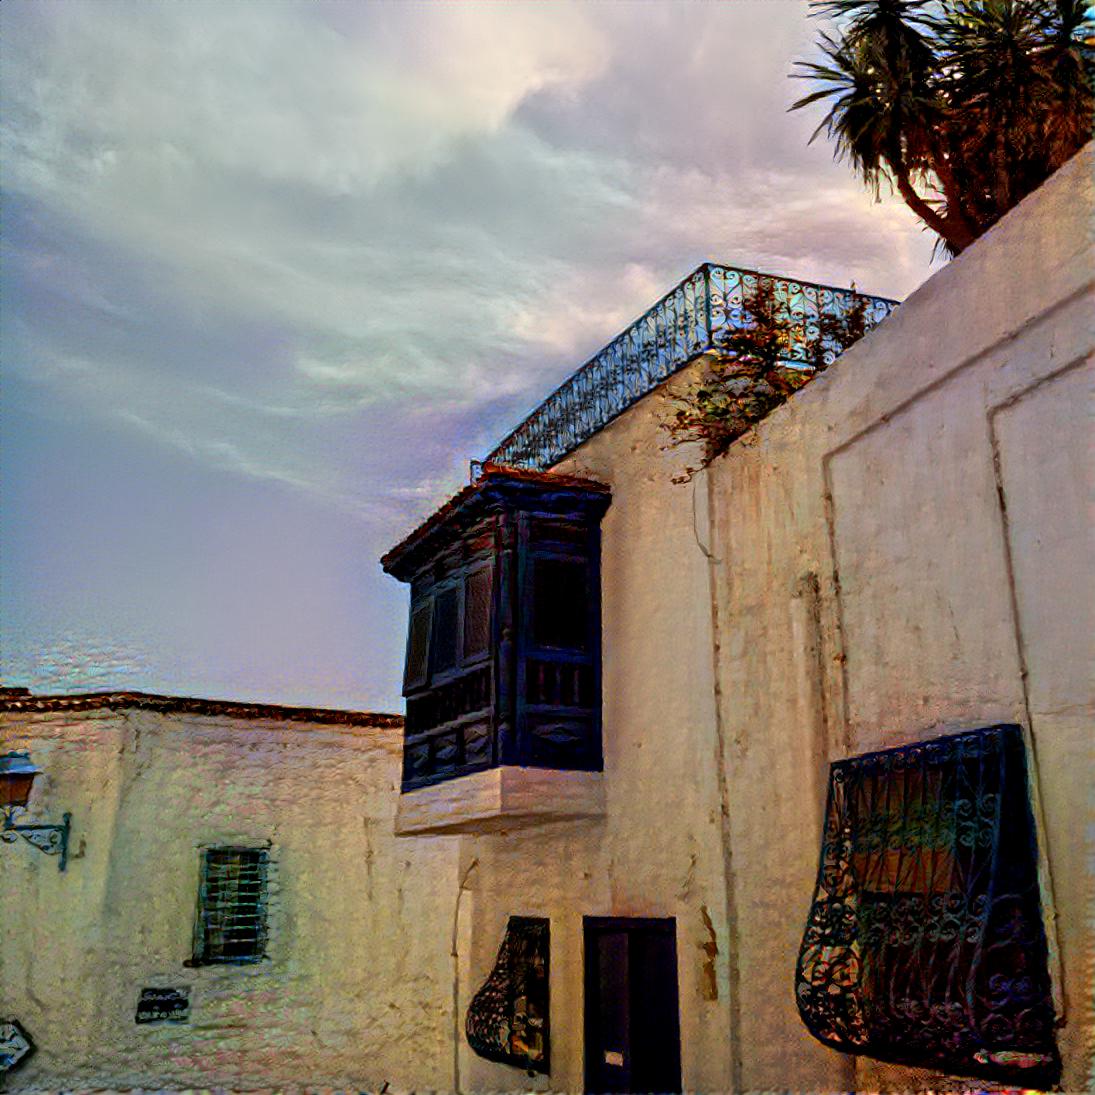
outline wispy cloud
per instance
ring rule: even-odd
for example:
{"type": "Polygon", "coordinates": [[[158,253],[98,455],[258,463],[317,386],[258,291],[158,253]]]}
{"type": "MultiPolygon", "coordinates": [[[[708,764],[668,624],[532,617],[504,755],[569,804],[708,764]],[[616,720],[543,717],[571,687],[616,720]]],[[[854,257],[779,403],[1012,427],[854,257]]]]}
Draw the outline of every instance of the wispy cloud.
{"type": "Polygon", "coordinates": [[[369,406],[431,403],[443,413],[511,396],[514,407],[557,374],[565,358],[581,358],[703,256],[777,266],[814,277],[893,282],[895,248],[905,261],[894,292],[916,281],[908,218],[900,211],[873,209],[852,183],[803,149],[802,125],[786,124],[784,69],[805,35],[801,13],[790,5],[615,7],[516,5],[31,5],[5,4],[5,187],[23,197],[38,219],[63,218],[70,230],[50,247],[32,233],[9,255],[14,277],[41,281],[95,315],[100,331],[90,346],[86,330],[24,330],[14,367],[57,377],[45,358],[60,348],[97,356],[120,390],[96,404],[106,415],[129,402],[122,389],[140,389],[144,414],[200,401],[218,376],[220,412],[183,424],[190,444],[160,428],[162,440],[200,459],[217,459],[228,443],[241,470],[270,466],[271,476],[307,484],[317,476],[285,474],[286,443],[255,426],[256,419],[350,417],[369,406]],[[111,251],[112,275],[99,282],[86,258],[102,248],[111,251]],[[163,360],[163,337],[176,334],[201,344],[163,360]],[[232,336],[267,335],[262,361],[232,336]]]}
{"type": "Polygon", "coordinates": [[[459,483],[467,466],[555,384],[700,261],[707,257],[902,296],[926,276],[929,244],[903,206],[874,203],[823,146],[806,144],[815,119],[785,113],[796,91],[785,74],[813,35],[802,3],[738,0],[734,4],[321,3],[53,4],[8,0],[2,5],[0,153],[5,204],[4,367],[37,405],[247,484],[262,481],[354,517],[379,538],[394,536],[459,483]]]}

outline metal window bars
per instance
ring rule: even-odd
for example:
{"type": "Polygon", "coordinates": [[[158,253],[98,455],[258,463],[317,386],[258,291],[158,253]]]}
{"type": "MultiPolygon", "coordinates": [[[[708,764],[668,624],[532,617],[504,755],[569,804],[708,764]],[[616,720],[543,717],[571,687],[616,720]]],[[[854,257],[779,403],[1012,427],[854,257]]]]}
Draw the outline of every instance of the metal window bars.
{"type": "Polygon", "coordinates": [[[487,1059],[524,1068],[531,1073],[550,1073],[549,990],[550,924],[547,918],[511,916],[492,971],[469,1005],[465,1021],[465,1032],[469,1045],[476,1054],[487,1059]]]}
{"type": "Polygon", "coordinates": [[[268,853],[264,848],[208,848],[203,851],[193,965],[221,963],[234,964],[257,962],[265,956],[267,928],[267,881],[268,853]]]}
{"type": "MultiPolygon", "coordinates": [[[[582,366],[539,405],[482,462],[473,462],[473,477],[478,467],[491,464],[546,471],[698,355],[717,349],[728,333],[749,326],[748,302],[760,283],[773,284],[777,300],[799,331],[788,349],[786,364],[811,370],[810,346],[821,338],[820,321],[823,316],[841,317],[856,301],[865,300],[867,329],[877,326],[897,305],[897,301],[712,263],[704,263],[582,366]]],[[[827,365],[837,356],[838,349],[821,341],[827,365]]]]}
{"type": "Polygon", "coordinates": [[[800,1014],[811,1033],[826,1045],[847,1053],[1036,1087],[1056,1083],[1060,1065],[1054,1038],[1055,1021],[1038,884],[1036,835],[1028,794],[1024,743],[1020,727],[1005,724],[833,763],[817,881],[797,966],[796,995],[800,1014]]]}

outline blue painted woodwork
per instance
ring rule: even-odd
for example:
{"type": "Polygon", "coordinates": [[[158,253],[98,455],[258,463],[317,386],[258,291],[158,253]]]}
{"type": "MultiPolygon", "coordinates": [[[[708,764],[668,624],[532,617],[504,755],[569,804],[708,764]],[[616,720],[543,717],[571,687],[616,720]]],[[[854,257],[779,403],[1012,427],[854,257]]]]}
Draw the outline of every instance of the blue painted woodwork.
{"type": "Polygon", "coordinates": [[[384,570],[412,587],[404,694],[407,705],[404,744],[403,790],[410,790],[499,765],[585,770],[602,769],[600,714],[600,522],[611,500],[605,485],[573,477],[491,467],[383,558],[384,570]]]}

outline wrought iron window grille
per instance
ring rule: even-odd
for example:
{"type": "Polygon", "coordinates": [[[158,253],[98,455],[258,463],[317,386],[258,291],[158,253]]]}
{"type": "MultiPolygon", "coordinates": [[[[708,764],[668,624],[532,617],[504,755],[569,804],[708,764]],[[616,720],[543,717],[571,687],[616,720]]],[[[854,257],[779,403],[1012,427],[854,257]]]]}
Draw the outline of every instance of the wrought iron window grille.
{"type": "Polygon", "coordinates": [[[466,1015],[465,1032],[470,1047],[480,1056],[490,1060],[526,1069],[530,1074],[550,1072],[549,990],[550,926],[548,918],[511,916],[493,970],[472,1000],[466,1015]]]}
{"type": "Polygon", "coordinates": [[[1019,726],[1001,725],[839,761],[832,765],[816,888],[797,965],[795,998],[809,1032],[826,1045],[843,1052],[1034,1087],[1051,1086],[1059,1079],[1060,1063],[1054,1036],[1055,1020],[1039,891],[1036,837],[1028,792],[1025,747],[1019,726]]]}
{"type": "Polygon", "coordinates": [[[197,916],[192,959],[183,964],[190,966],[217,964],[247,964],[261,961],[266,957],[269,855],[266,848],[240,847],[215,847],[202,850],[197,916]]]}
{"type": "MultiPolygon", "coordinates": [[[[547,470],[703,352],[718,350],[728,334],[748,325],[748,300],[762,281],[775,285],[777,299],[801,333],[788,348],[786,364],[808,371],[813,368],[810,350],[819,337],[822,316],[842,317],[857,300],[865,300],[867,327],[872,329],[897,307],[897,301],[712,263],[704,263],[569,377],[523,420],[483,461],[472,461],[472,482],[490,465],[547,470]]],[[[838,355],[838,348],[823,342],[823,359],[827,365],[838,355]]]]}

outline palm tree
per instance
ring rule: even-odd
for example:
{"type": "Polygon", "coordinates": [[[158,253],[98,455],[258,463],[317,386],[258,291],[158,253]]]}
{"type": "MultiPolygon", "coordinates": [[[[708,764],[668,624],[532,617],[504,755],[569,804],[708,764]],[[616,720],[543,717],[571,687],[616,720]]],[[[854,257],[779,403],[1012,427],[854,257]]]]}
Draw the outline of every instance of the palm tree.
{"type": "Polygon", "coordinates": [[[1092,25],[1083,0],[813,0],[814,13],[837,19],[838,35],[819,34],[823,62],[800,62],[796,76],[822,85],[792,105],[794,110],[825,100],[829,109],[813,137],[824,131],[836,142],[836,156],[848,159],[876,193],[882,182],[890,183],[951,254],[960,252],[1072,155],[1090,137],[1092,121],[1092,25]]]}

